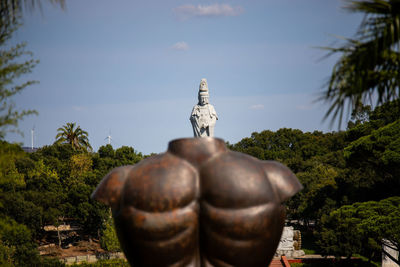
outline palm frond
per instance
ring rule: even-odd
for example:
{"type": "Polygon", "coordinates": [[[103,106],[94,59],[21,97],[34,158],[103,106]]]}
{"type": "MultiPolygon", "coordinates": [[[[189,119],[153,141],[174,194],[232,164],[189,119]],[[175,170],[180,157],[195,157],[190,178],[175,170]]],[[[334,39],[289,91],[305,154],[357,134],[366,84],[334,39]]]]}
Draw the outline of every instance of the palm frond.
{"type": "Polygon", "coordinates": [[[376,104],[378,105],[391,100],[399,98],[399,93],[400,77],[399,68],[400,56],[399,52],[400,40],[400,0],[367,0],[365,1],[347,1],[349,5],[345,8],[353,12],[363,12],[366,14],[354,38],[347,38],[342,46],[338,47],[332,47],[323,48],[329,50],[328,56],[338,53],[342,55],[335,65],[330,78],[326,85],[327,88],[320,99],[329,102],[331,106],[325,115],[325,119],[332,115],[332,122],[338,118],[340,126],[344,112],[346,106],[350,107],[350,112],[358,108],[367,101],[371,101],[376,94],[376,104]]]}
{"type": "Polygon", "coordinates": [[[91,151],[92,149],[91,145],[89,144],[88,133],[88,132],[81,129],[79,125],[75,128],[76,123],[68,123],[65,125],[57,129],[58,133],[57,132],[55,144],[59,144],[66,143],[70,144],[74,149],[79,150],[87,150],[91,151]]]}

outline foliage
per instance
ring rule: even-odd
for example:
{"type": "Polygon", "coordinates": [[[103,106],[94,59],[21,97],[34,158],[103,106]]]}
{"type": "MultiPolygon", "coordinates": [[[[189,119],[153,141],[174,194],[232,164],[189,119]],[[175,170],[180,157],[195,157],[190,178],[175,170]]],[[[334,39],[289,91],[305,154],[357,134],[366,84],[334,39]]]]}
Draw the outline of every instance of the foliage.
{"type": "MultiPolygon", "coordinates": [[[[357,253],[371,258],[377,258],[381,243],[377,237],[377,232],[358,227],[363,222],[368,222],[370,226],[381,220],[371,215],[362,219],[350,208],[354,203],[361,202],[365,204],[372,201],[376,201],[400,195],[400,99],[379,106],[372,110],[367,106],[360,109],[355,113],[346,132],[320,133],[322,132],[304,133],[298,130],[286,129],[281,129],[275,132],[265,131],[258,133],[252,133],[251,137],[244,138],[236,144],[227,144],[231,149],[249,154],[263,160],[277,160],[287,165],[297,176],[305,188],[289,200],[286,205],[289,220],[297,220],[306,232],[317,228],[320,233],[317,237],[319,247],[317,251],[323,249],[324,253],[349,257],[357,253]],[[358,236],[363,236],[366,240],[360,240],[358,236]],[[332,213],[339,210],[340,214],[332,213]]],[[[395,222],[394,217],[400,215],[394,215],[382,224],[391,225],[390,221],[395,222]]],[[[387,231],[388,240],[394,239],[396,233],[387,231]]]]}
{"type": "Polygon", "coordinates": [[[57,129],[58,133],[57,132],[55,144],[59,144],[66,143],[71,145],[73,149],[86,151],[87,150],[91,151],[92,149],[91,145],[89,143],[88,137],[88,133],[80,128],[80,126],[79,125],[76,129],[75,127],[76,123],[68,123],[65,125],[57,129]]]}
{"type": "Polygon", "coordinates": [[[103,177],[105,175],[113,168],[124,165],[131,165],[135,164],[144,158],[142,153],[135,151],[132,147],[124,146],[119,148],[114,151],[113,147],[109,144],[99,147],[98,153],[93,156],[93,168],[97,171],[99,175],[103,177]]]}
{"type": "MultiPolygon", "coordinates": [[[[350,256],[357,253],[368,257],[369,259],[380,258],[381,248],[384,240],[390,240],[398,252],[400,248],[400,197],[391,197],[378,202],[374,201],[362,202],[344,206],[332,212],[328,215],[323,215],[321,221],[321,229],[319,233],[320,238],[318,243],[326,254],[339,256],[342,255],[350,256]]],[[[393,260],[400,264],[399,258],[393,260]]]]}
{"type": "Polygon", "coordinates": [[[293,219],[301,219],[307,223],[312,220],[317,220],[324,213],[329,213],[340,201],[336,194],[338,187],[335,180],[344,175],[342,169],[346,164],[343,155],[343,149],[346,144],[344,133],[324,133],[316,131],[312,133],[304,133],[300,130],[288,129],[284,128],[276,132],[268,131],[264,131],[260,133],[252,133],[251,138],[244,138],[236,144],[228,145],[231,149],[251,155],[263,160],[277,160],[287,165],[291,170],[295,172],[305,188],[293,198],[287,202],[288,210],[288,216],[293,219]]]}
{"type": "Polygon", "coordinates": [[[354,39],[348,38],[345,39],[345,44],[337,48],[326,48],[331,51],[328,55],[337,54],[342,55],[334,67],[329,81],[327,85],[327,89],[320,99],[330,102],[331,104],[326,116],[333,115],[332,121],[338,117],[340,126],[346,105],[353,111],[358,110],[365,102],[371,102],[375,95],[377,96],[377,104],[381,104],[395,99],[399,99],[400,93],[400,55],[399,51],[400,45],[400,5],[398,0],[357,0],[348,2],[346,9],[352,12],[363,12],[365,16],[358,30],[354,39]]]}
{"type": "Polygon", "coordinates": [[[12,145],[7,143],[3,141],[0,141],[0,188],[4,188],[6,190],[15,192],[19,188],[25,186],[24,176],[18,172],[17,168],[15,163],[17,158],[23,157],[23,152],[21,148],[17,145],[12,145]]]}
{"type": "Polygon", "coordinates": [[[34,204],[34,203],[24,198],[22,194],[18,194],[7,193],[3,195],[2,199],[4,206],[2,209],[3,214],[11,215],[17,222],[25,225],[33,231],[34,236],[41,231],[43,215],[43,208],[34,204]]]}
{"type": "Polygon", "coordinates": [[[63,263],[57,258],[46,257],[42,257],[40,260],[40,264],[39,262],[38,266],[43,267],[65,267],[67,266],[63,263]]]}
{"type": "Polygon", "coordinates": [[[92,160],[90,155],[86,154],[75,154],[77,155],[72,155],[70,159],[70,171],[71,169],[70,176],[73,177],[81,177],[86,173],[91,171],[92,165],[92,160]]]}
{"type": "MultiPolygon", "coordinates": [[[[4,138],[7,132],[13,131],[17,131],[18,122],[26,116],[33,114],[37,114],[37,112],[33,110],[25,110],[17,111],[15,104],[12,100],[12,97],[22,91],[27,87],[38,82],[34,81],[27,81],[21,84],[16,84],[16,80],[18,80],[25,74],[30,73],[38,62],[37,60],[32,59],[32,53],[28,51],[25,51],[26,44],[24,43],[16,45],[10,48],[6,48],[7,43],[10,39],[15,27],[7,27],[7,29],[3,29],[5,17],[1,16],[0,19],[0,96],[0,139],[4,138]],[[17,60],[22,57],[29,57],[29,59],[21,63],[17,60]]],[[[0,14],[3,11],[1,3],[0,10],[0,14]]]]}
{"type": "Polygon", "coordinates": [[[72,266],[78,267],[76,266],[83,267],[112,267],[117,266],[124,267],[128,267],[130,266],[128,262],[126,260],[122,259],[112,259],[108,260],[101,260],[94,263],[86,263],[86,262],[78,264],[73,264],[72,266]]]}
{"type": "Polygon", "coordinates": [[[363,136],[349,144],[344,150],[344,155],[347,161],[349,181],[349,186],[351,185],[348,190],[352,192],[353,197],[359,201],[371,199],[372,200],[384,198],[386,196],[394,195],[398,194],[400,186],[400,119],[376,130],[372,130],[370,134],[363,136]]]}
{"type": "Polygon", "coordinates": [[[102,146],[100,147],[98,151],[99,157],[104,158],[113,158],[115,156],[115,152],[111,144],[106,144],[108,145],[102,146]]]}
{"type": "MultiPolygon", "coordinates": [[[[105,223],[109,218],[109,212],[106,206],[89,197],[104,175],[115,167],[128,164],[134,164],[143,158],[142,154],[135,151],[132,147],[124,146],[115,150],[110,145],[99,148],[99,153],[88,153],[77,150],[68,144],[55,144],[43,147],[34,153],[26,153],[19,146],[0,141],[0,197],[0,215],[10,217],[18,223],[27,227],[31,230],[31,236],[37,240],[45,238],[45,233],[42,229],[47,225],[59,225],[64,218],[74,218],[75,222],[82,226],[83,234],[99,239],[104,234],[109,236],[105,238],[110,238],[111,225],[105,223]]],[[[8,251],[13,248],[6,247],[4,244],[0,244],[1,251],[8,251]]]]}
{"type": "Polygon", "coordinates": [[[1,264],[10,265],[25,266],[29,265],[34,264],[39,261],[39,256],[37,251],[36,246],[32,239],[30,230],[24,225],[18,224],[13,220],[8,217],[0,218],[0,260],[2,260],[1,264]]]}
{"type": "Polygon", "coordinates": [[[110,218],[106,219],[105,228],[103,231],[100,241],[101,247],[107,251],[114,252],[122,251],[121,250],[120,245],[118,239],[114,226],[113,220],[110,218]]]}
{"type": "MultiPolygon", "coordinates": [[[[0,27],[0,38],[5,34],[11,30],[9,29],[18,24],[21,19],[23,7],[32,10],[38,7],[41,9],[41,4],[40,0],[2,0],[0,3],[0,16],[1,20],[0,27]]],[[[51,3],[60,5],[63,9],[65,6],[65,0],[47,0],[51,3]]]]}
{"type": "Polygon", "coordinates": [[[143,157],[141,153],[137,153],[132,147],[124,146],[123,146],[115,150],[115,156],[118,162],[118,165],[128,165],[132,164],[132,165],[140,161],[143,157]]]}
{"type": "Polygon", "coordinates": [[[331,209],[336,207],[335,194],[337,190],[336,178],[339,176],[340,171],[332,166],[326,164],[316,163],[316,165],[311,167],[307,171],[298,173],[297,175],[300,181],[306,186],[297,199],[298,203],[298,215],[307,221],[311,220],[316,221],[324,214],[329,213],[331,209]]]}

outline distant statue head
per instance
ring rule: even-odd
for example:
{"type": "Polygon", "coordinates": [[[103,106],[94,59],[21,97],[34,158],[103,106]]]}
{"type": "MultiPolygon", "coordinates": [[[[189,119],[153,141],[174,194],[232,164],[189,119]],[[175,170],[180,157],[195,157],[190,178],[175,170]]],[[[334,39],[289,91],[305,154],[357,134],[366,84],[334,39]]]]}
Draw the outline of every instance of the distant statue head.
{"type": "Polygon", "coordinates": [[[198,99],[198,104],[194,106],[191,114],[190,121],[191,121],[195,137],[214,137],[214,130],[215,124],[218,119],[216,112],[213,106],[209,102],[209,93],[207,81],[205,78],[202,78],[199,86],[198,99]]]}
{"type": "Polygon", "coordinates": [[[199,88],[200,91],[205,90],[203,91],[208,91],[208,87],[207,80],[206,78],[202,78],[200,83],[199,88]]]}
{"type": "Polygon", "coordinates": [[[198,104],[202,106],[209,104],[209,94],[207,80],[204,78],[203,78],[200,83],[198,97],[198,104]]]}

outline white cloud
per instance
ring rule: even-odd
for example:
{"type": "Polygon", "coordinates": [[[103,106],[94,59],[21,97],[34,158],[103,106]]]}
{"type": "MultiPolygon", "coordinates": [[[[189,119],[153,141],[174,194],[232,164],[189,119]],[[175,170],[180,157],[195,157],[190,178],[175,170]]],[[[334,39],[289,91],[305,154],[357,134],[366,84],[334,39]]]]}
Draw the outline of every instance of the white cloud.
{"type": "Polygon", "coordinates": [[[212,5],[184,5],[177,7],[173,9],[174,13],[181,19],[184,20],[193,17],[214,17],[231,16],[235,16],[239,15],[243,12],[243,8],[239,6],[233,7],[228,4],[214,4],[212,5]]]}
{"type": "Polygon", "coordinates": [[[249,107],[249,108],[253,110],[260,110],[264,109],[265,106],[262,104],[256,104],[249,107]]]}
{"type": "Polygon", "coordinates": [[[185,42],[181,41],[182,42],[178,42],[171,46],[172,49],[180,51],[185,51],[189,49],[189,45],[185,42]]]}

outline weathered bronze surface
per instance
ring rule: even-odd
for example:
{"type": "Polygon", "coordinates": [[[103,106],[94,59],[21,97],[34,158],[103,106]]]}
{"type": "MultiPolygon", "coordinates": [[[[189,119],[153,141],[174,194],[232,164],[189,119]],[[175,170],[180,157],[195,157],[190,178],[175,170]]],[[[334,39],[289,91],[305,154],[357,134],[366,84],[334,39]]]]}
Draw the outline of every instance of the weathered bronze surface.
{"type": "Polygon", "coordinates": [[[227,149],[223,140],[212,138],[189,138],[171,141],[167,152],[148,158],[133,166],[125,166],[114,169],[103,179],[93,194],[93,198],[111,206],[118,237],[125,255],[132,266],[268,266],[278,245],[284,224],[285,209],[282,203],[303,188],[293,173],[286,167],[274,161],[261,161],[245,154],[231,151],[227,149]]]}

